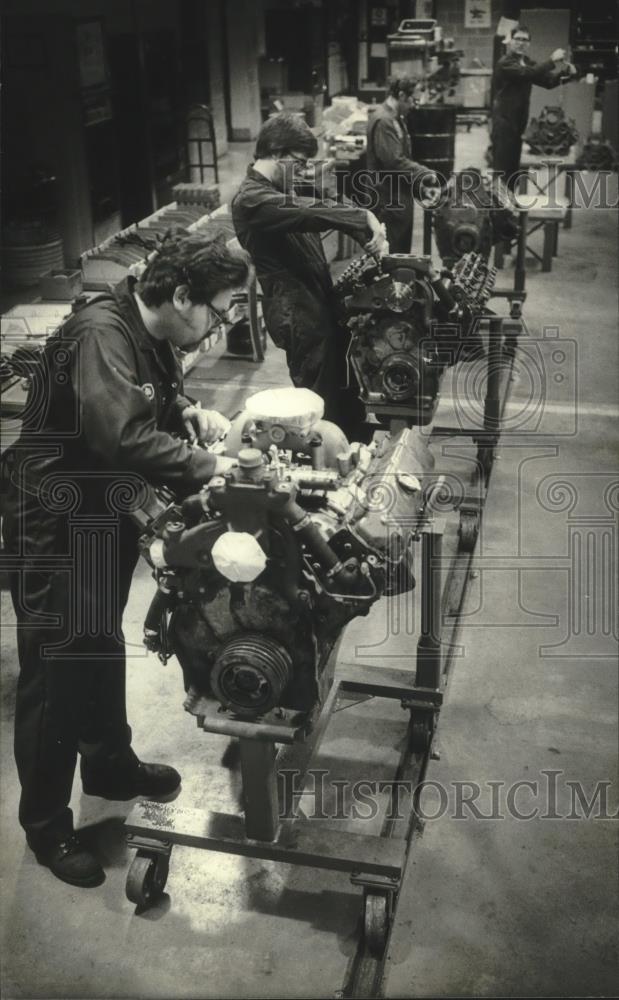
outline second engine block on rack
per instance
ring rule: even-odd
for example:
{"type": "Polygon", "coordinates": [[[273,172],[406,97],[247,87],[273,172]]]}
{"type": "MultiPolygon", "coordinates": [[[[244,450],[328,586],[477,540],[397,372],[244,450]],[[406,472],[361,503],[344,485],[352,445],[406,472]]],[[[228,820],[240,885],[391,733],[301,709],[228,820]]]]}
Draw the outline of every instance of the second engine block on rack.
{"type": "Polygon", "coordinates": [[[431,421],[438,403],[440,378],[447,367],[476,354],[482,349],[477,329],[478,318],[483,313],[494,283],[496,272],[481,255],[471,253],[463,256],[450,271],[436,272],[429,257],[399,254],[388,255],[378,262],[366,256],[355,260],[340,277],[335,287],[344,321],[352,333],[349,359],[360,386],[360,396],[368,411],[381,415],[400,416],[415,424],[425,425],[431,421]]]}

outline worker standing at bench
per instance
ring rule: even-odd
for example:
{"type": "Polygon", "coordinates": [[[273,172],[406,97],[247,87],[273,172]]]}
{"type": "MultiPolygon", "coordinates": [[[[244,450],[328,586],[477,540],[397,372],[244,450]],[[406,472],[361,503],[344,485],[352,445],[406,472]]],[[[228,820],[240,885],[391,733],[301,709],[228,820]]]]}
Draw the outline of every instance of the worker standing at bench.
{"type": "Polygon", "coordinates": [[[516,26],[512,30],[510,39],[506,42],[507,52],[497,61],[493,81],[492,128],[491,133],[493,169],[502,176],[510,190],[516,190],[521,155],[522,139],[528,120],[531,89],[534,84],[550,90],[572,79],[577,72],[574,66],[566,61],[566,52],[558,47],[546,62],[534,63],[526,54],[530,41],[530,31],[524,26],[516,26]]]}
{"type": "Polygon", "coordinates": [[[420,195],[422,187],[436,188],[440,182],[433,170],[412,160],[412,146],[406,118],[414,106],[415,80],[409,77],[393,78],[389,83],[385,102],[371,115],[368,125],[367,142],[367,167],[375,175],[375,191],[378,198],[377,216],[385,225],[391,253],[410,253],[412,240],[414,197],[420,195]]]}
{"type": "Polygon", "coordinates": [[[295,386],[313,389],[325,401],[325,418],[336,422],[351,440],[360,440],[364,432],[365,410],[359,400],[356,386],[346,389],[346,354],[349,333],[339,325],[332,296],[332,281],[319,233],[334,230],[344,232],[354,238],[370,252],[377,254],[389,251],[383,228],[372,212],[326,198],[298,196],[294,190],[295,184],[306,174],[309,160],[317,155],[317,141],[306,122],[290,113],[280,113],[267,120],[258,135],[255,158],[231,204],[233,222],[239,241],[252,257],[263,294],[263,313],[267,330],[276,345],[285,350],[290,376],[295,386]]]}

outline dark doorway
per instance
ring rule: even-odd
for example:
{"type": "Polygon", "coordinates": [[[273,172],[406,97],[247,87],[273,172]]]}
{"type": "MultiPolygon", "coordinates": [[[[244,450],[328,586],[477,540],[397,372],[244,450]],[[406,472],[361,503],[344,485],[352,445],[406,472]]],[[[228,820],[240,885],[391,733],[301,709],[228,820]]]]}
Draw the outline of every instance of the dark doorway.
{"type": "Polygon", "coordinates": [[[325,36],[324,13],[322,7],[307,6],[303,8],[296,7],[289,9],[265,9],[265,40],[267,57],[273,59],[283,59],[287,67],[288,91],[310,94],[323,82],[325,73],[325,36]]]}

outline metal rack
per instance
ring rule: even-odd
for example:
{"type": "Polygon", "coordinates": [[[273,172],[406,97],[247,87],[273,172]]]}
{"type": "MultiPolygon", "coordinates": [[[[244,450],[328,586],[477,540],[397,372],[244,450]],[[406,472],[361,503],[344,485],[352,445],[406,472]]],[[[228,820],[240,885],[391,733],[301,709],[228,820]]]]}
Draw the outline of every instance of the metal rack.
{"type": "MultiPolygon", "coordinates": [[[[406,815],[396,824],[385,815],[381,835],[370,836],[321,828],[289,808],[280,809],[278,790],[278,746],[304,750],[306,776],[341,698],[361,695],[398,702],[408,715],[406,747],[395,776],[416,788],[429,758],[453,658],[459,618],[470,576],[483,511],[509,391],[513,361],[522,322],[520,318],[521,296],[515,295],[510,318],[487,316],[487,382],[482,426],[471,429],[438,426],[432,429],[432,439],[469,436],[478,447],[469,489],[456,506],[460,518],[453,556],[444,551],[445,518],[428,503],[415,528],[415,543],[420,546],[420,597],[421,619],[417,643],[406,670],[355,664],[340,664],[318,719],[275,711],[260,721],[241,720],[207,700],[196,719],[200,729],[239,739],[245,817],[208,810],[186,810],[144,801],[134,807],[126,822],[129,846],[137,851],[127,877],[126,896],[141,909],[156,901],[166,886],[171,852],[175,844],[294,865],[347,873],[363,893],[363,928],[347,991],[357,996],[355,983],[374,976],[383,959],[416,822],[414,790],[406,797],[406,815]]],[[[399,424],[394,415],[392,430],[399,424]]]]}

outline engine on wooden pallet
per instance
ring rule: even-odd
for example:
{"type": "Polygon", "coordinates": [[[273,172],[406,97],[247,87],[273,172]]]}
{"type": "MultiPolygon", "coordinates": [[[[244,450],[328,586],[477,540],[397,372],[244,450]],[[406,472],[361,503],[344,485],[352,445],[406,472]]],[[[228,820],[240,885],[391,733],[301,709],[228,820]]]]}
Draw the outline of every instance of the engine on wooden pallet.
{"type": "Polygon", "coordinates": [[[266,390],[248,401],[247,408],[233,423],[225,451],[238,453],[238,467],[211,479],[199,494],[165,507],[145,525],[141,550],[153,567],[159,590],[145,622],[145,643],[152,649],[177,656],[183,669],[188,710],[199,716],[205,698],[215,698],[231,715],[252,721],[284,708],[306,713],[322,701],[330,683],[329,657],[346,623],[367,611],[384,594],[396,594],[413,589],[412,541],[423,513],[425,479],[433,464],[425,441],[411,429],[368,446],[349,443],[337,426],[321,420],[322,400],[307,389],[266,390]]]}
{"type": "Polygon", "coordinates": [[[476,252],[488,259],[493,245],[499,242],[512,239],[517,235],[519,226],[517,208],[513,196],[500,178],[485,174],[475,168],[469,168],[454,175],[450,180],[438,206],[433,212],[434,232],[440,256],[446,266],[450,266],[466,253],[476,252]]]}
{"type": "Polygon", "coordinates": [[[447,366],[478,355],[483,350],[476,321],[484,309],[494,283],[496,272],[479,254],[467,254],[457,261],[452,270],[435,271],[430,258],[394,253],[376,261],[366,255],[354,260],[335,285],[346,324],[352,333],[349,358],[360,386],[360,397],[369,411],[379,416],[402,417],[410,423],[425,425],[431,421],[438,403],[440,379],[447,366]]]}

